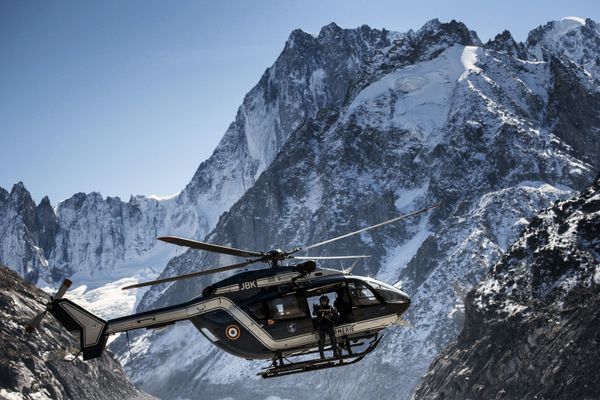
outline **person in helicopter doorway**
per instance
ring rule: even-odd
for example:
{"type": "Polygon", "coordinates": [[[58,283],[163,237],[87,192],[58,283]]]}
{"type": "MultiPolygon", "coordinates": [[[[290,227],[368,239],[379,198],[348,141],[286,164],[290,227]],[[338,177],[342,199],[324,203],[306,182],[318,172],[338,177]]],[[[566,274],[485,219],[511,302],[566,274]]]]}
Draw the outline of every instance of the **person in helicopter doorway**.
{"type": "Polygon", "coordinates": [[[348,296],[345,289],[341,287],[336,290],[336,298],[334,302],[334,307],[337,311],[339,315],[338,323],[347,323],[352,321],[352,307],[348,296]]]}
{"type": "Polygon", "coordinates": [[[324,359],[324,347],[326,336],[327,334],[329,336],[334,356],[339,358],[341,355],[337,345],[337,341],[335,336],[334,325],[338,318],[338,313],[335,308],[329,305],[329,297],[323,294],[319,299],[319,305],[316,305],[313,312],[317,319],[319,338],[318,344],[319,348],[320,357],[324,359]]]}

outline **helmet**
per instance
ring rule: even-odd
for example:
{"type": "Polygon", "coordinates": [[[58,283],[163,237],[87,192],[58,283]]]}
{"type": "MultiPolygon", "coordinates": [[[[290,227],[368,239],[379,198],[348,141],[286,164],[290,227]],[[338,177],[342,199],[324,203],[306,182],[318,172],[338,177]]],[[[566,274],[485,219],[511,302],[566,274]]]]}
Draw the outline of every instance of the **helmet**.
{"type": "Polygon", "coordinates": [[[328,305],[329,301],[329,297],[325,295],[323,295],[319,298],[319,302],[322,303],[325,301],[328,305]]]}

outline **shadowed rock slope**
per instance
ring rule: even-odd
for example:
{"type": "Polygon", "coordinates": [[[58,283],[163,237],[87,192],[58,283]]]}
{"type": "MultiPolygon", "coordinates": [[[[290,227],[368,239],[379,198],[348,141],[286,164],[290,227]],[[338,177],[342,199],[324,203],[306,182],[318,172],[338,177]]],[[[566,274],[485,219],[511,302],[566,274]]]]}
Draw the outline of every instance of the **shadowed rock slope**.
{"type": "Polygon", "coordinates": [[[467,296],[465,325],[460,337],[436,358],[414,394],[413,399],[600,399],[600,175],[590,189],[571,199],[559,202],[533,219],[524,232],[482,283],[467,296]]]}
{"type": "Polygon", "coordinates": [[[86,362],[76,359],[72,362],[65,362],[63,349],[77,347],[77,340],[67,332],[48,314],[39,327],[37,331],[30,335],[24,332],[24,327],[28,321],[43,309],[43,305],[48,299],[48,295],[26,282],[14,272],[0,265],[0,399],[152,399],[155,398],[139,390],[128,381],[118,362],[107,352],[98,359],[86,362]]]}

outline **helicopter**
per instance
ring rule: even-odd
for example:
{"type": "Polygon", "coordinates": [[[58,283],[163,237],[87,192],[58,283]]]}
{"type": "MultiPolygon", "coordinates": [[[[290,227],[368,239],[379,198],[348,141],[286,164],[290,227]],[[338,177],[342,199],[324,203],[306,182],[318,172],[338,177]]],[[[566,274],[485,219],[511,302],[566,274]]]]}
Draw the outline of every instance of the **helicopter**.
{"type": "Polygon", "coordinates": [[[296,254],[428,211],[439,206],[435,205],[311,245],[287,251],[276,249],[265,252],[250,251],[173,236],[158,237],[160,241],[190,248],[245,258],[245,262],[134,284],[121,289],[127,290],[245,268],[256,263],[267,263],[270,267],[243,271],[205,287],[200,296],[183,303],[117,318],[106,321],[71,301],[63,297],[73,282],[66,278],[55,295],[46,305],[46,309],[35,317],[26,327],[26,332],[33,332],[47,313],[51,314],[69,331],[79,336],[80,349],[85,361],[102,355],[109,336],[141,328],[152,329],[162,328],[187,319],[214,345],[235,356],[250,360],[271,360],[270,364],[256,374],[268,378],[353,364],[361,360],[375,349],[382,339],[381,331],[393,324],[401,325],[405,323],[401,318],[411,304],[409,296],[399,288],[371,278],[352,274],[350,268],[342,270],[317,267],[317,260],[361,259],[371,257],[367,255],[324,256],[300,256],[296,254]],[[326,351],[332,350],[334,355],[330,357],[317,356],[318,334],[317,321],[310,311],[324,295],[333,300],[339,316],[334,326],[335,336],[342,352],[336,353],[327,338],[326,351]]]}

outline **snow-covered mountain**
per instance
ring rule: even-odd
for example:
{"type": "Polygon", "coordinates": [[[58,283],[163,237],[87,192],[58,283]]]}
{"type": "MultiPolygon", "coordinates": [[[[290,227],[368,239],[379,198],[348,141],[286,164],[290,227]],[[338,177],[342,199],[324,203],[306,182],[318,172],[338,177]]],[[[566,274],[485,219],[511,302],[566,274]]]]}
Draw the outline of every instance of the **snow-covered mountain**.
{"type": "MultiPolygon", "coordinates": [[[[368,253],[375,257],[355,267],[354,272],[374,275],[390,283],[401,281],[414,300],[408,316],[414,328],[391,328],[378,351],[354,366],[263,382],[253,375],[260,364],[237,359],[215,349],[187,323],[159,332],[140,332],[132,337],[131,353],[123,339],[112,344],[131,377],[149,392],[164,398],[221,398],[312,398],[310,387],[346,398],[408,397],[436,353],[458,334],[463,322],[463,297],[501,256],[536,212],[588,185],[600,166],[600,87],[592,59],[600,57],[597,24],[589,19],[573,27],[569,20],[550,23],[533,31],[526,43],[517,43],[507,31],[484,45],[463,23],[430,21],[417,31],[397,33],[368,28],[344,29],[330,23],[316,36],[297,30],[291,34],[279,58],[246,97],[236,117],[212,157],[201,165],[191,182],[179,195],[165,201],[136,196],[127,203],[93,194],[75,196],[52,209],[47,199],[36,207],[21,184],[0,193],[0,259],[33,280],[57,281],[61,275],[76,272],[90,280],[102,268],[107,276],[128,277],[124,264],[167,259],[176,249],[153,241],[159,233],[186,235],[243,248],[262,250],[313,243],[435,202],[443,204],[436,212],[321,248],[319,254],[368,253]]],[[[153,288],[141,299],[140,310],[173,303],[196,295],[215,276],[153,288]]],[[[226,263],[234,260],[189,250],[169,260],[164,276],[226,263]]]]}
{"type": "MultiPolygon", "coordinates": [[[[347,92],[340,108],[324,108],[289,137],[274,160],[253,185],[221,218],[206,240],[254,250],[267,250],[274,247],[286,248],[317,242],[440,201],[443,206],[432,214],[320,248],[316,254],[371,254],[375,257],[353,269],[355,273],[369,274],[392,283],[400,281],[414,300],[407,317],[415,327],[390,329],[379,350],[356,365],[321,373],[311,373],[264,382],[253,375],[262,364],[233,358],[211,346],[188,323],[160,332],[139,333],[133,340],[131,353],[118,340],[114,345],[131,377],[148,391],[164,398],[192,398],[201,391],[204,398],[313,398],[312,387],[340,398],[408,397],[436,353],[458,334],[464,319],[463,297],[498,260],[537,211],[589,184],[600,164],[596,150],[600,142],[599,83],[579,64],[544,46],[544,59],[538,59],[538,48],[514,42],[507,31],[485,45],[460,22],[442,23],[434,19],[418,31],[391,35],[393,42],[373,54],[347,92]]],[[[139,310],[171,304],[196,296],[215,276],[153,288],[144,296],[139,310]]],[[[200,267],[234,262],[232,258],[191,250],[170,261],[163,275],[187,273],[200,267]]],[[[337,43],[338,38],[321,33],[319,38],[337,43]]],[[[300,31],[291,36],[296,42],[300,31]]]]}
{"type": "Polygon", "coordinates": [[[600,302],[600,174],[592,186],[574,198],[558,202],[532,219],[529,225],[480,284],[467,295],[465,325],[457,341],[453,343],[436,358],[416,391],[414,399],[438,399],[457,398],[490,399],[494,398],[593,399],[600,397],[600,337],[598,329],[600,318],[598,306],[600,302]]]}

